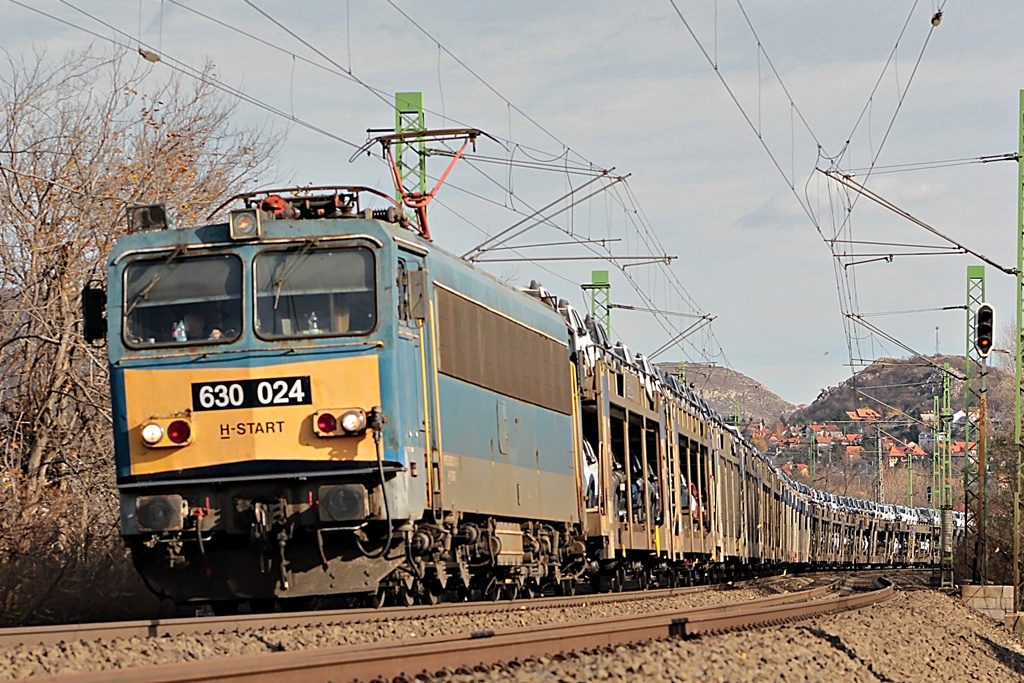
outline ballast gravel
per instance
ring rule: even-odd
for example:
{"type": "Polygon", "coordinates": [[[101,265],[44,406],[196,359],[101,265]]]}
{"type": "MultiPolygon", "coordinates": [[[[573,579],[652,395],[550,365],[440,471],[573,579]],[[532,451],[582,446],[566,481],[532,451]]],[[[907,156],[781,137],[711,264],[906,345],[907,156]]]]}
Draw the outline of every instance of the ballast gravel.
{"type": "Polygon", "coordinates": [[[761,681],[843,683],[983,681],[1006,683],[1024,680],[1024,641],[995,621],[967,607],[954,598],[931,590],[902,593],[884,603],[857,611],[828,616],[788,626],[688,640],[664,639],[633,646],[571,656],[561,661],[545,660],[495,668],[485,673],[450,677],[450,683],[546,682],[571,683],[590,681],[698,682],[703,683],[761,681]]]}
{"type": "MultiPolygon", "coordinates": [[[[855,612],[826,616],[794,625],[690,640],[668,639],[557,658],[512,663],[483,672],[444,678],[453,682],[546,682],[573,683],[587,681],[800,681],[820,683],[898,681],[1024,681],[1024,641],[997,622],[970,609],[953,597],[927,590],[900,593],[887,602],[855,612]]],[[[41,675],[140,667],[221,657],[451,634],[483,629],[504,629],[698,606],[750,599],[777,592],[803,590],[812,579],[794,577],[760,588],[748,588],[684,595],[666,599],[629,601],[564,608],[541,608],[531,605],[501,613],[429,617],[355,624],[314,625],[302,628],[248,630],[186,636],[65,643],[57,646],[20,647],[0,654],[0,679],[18,679],[41,675]]]]}
{"type": "Polygon", "coordinates": [[[0,654],[0,680],[20,679],[35,676],[88,671],[109,670],[202,660],[210,658],[319,648],[391,640],[412,639],[456,634],[487,629],[499,630],[702,606],[752,599],[779,592],[805,590],[814,580],[803,576],[773,581],[759,588],[740,588],[685,594],[668,598],[631,600],[589,604],[571,607],[545,608],[527,603],[503,612],[383,620],[378,622],[317,624],[301,627],[252,629],[150,638],[124,638],[88,641],[78,640],[50,646],[20,646],[0,654]]]}

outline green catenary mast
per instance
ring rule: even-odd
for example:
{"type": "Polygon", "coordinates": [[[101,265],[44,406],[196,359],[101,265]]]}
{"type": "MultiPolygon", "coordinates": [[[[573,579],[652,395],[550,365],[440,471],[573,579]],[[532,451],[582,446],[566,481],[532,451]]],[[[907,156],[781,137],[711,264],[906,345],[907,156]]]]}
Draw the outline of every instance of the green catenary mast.
{"type": "Polygon", "coordinates": [[[951,376],[949,363],[944,363],[943,388],[940,409],[936,415],[941,431],[941,443],[937,444],[934,456],[938,460],[939,487],[936,493],[941,513],[941,546],[940,551],[941,587],[946,588],[954,587],[952,529],[953,494],[952,461],[951,455],[952,439],[951,376]]]}
{"type": "Polygon", "coordinates": [[[590,291],[590,303],[591,315],[594,321],[601,324],[611,339],[612,333],[610,322],[610,315],[611,307],[609,270],[594,270],[592,274],[591,282],[580,286],[586,291],[590,291]]]}
{"type": "MultiPolygon", "coordinates": [[[[407,143],[400,140],[396,141],[394,153],[402,185],[407,191],[417,191],[422,194],[427,193],[426,154],[425,143],[422,139],[415,143],[418,147],[414,149],[407,143]],[[405,156],[408,151],[414,151],[416,158],[412,164],[405,156]]],[[[395,134],[422,132],[426,130],[423,94],[419,92],[400,92],[395,95],[395,134]]],[[[396,198],[401,205],[403,199],[400,190],[396,193],[396,198]]]]}
{"type": "Polygon", "coordinates": [[[979,306],[985,302],[985,266],[967,266],[967,290],[965,374],[965,416],[964,438],[965,442],[964,479],[965,514],[967,518],[967,527],[964,535],[962,552],[965,559],[966,575],[964,579],[983,586],[987,572],[987,510],[984,462],[986,450],[984,416],[986,360],[979,351],[975,342],[975,317],[979,306]],[[972,424],[971,416],[976,411],[979,417],[977,430],[972,424]],[[972,440],[977,442],[977,449],[971,449],[972,440]]]}

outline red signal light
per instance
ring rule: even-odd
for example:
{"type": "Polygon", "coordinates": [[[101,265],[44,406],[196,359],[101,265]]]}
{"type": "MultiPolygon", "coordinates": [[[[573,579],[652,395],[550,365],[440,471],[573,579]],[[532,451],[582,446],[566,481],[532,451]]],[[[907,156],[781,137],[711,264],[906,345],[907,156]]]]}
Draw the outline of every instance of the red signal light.
{"type": "Polygon", "coordinates": [[[187,421],[180,420],[175,420],[168,425],[167,430],[167,436],[173,443],[182,444],[188,441],[191,435],[191,428],[187,421]]]}
{"type": "Polygon", "coordinates": [[[989,303],[983,303],[978,306],[975,317],[974,334],[975,347],[981,357],[986,358],[990,353],[993,342],[994,330],[994,309],[989,303]]]}
{"type": "Polygon", "coordinates": [[[317,419],[317,428],[324,433],[333,433],[337,428],[337,421],[335,417],[329,413],[321,413],[317,419]]]}

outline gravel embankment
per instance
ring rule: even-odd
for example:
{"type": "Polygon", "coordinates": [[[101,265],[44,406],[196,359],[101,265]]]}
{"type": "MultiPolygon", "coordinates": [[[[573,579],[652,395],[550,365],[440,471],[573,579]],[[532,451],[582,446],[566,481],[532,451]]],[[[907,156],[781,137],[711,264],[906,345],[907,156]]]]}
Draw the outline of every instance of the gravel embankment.
{"type": "Polygon", "coordinates": [[[274,628],[143,639],[139,638],[86,641],[79,640],[52,646],[22,646],[0,653],[0,680],[17,679],[40,675],[114,669],[199,660],[216,657],[298,650],[351,644],[454,634],[484,629],[500,630],[579,620],[589,620],[624,614],[636,614],[746,600],[780,592],[801,590],[824,582],[806,577],[788,577],[774,580],[762,587],[696,593],[664,599],[637,600],[563,608],[541,608],[526,605],[508,612],[393,620],[359,624],[334,624],[282,629],[274,628]]]}
{"type": "Polygon", "coordinates": [[[997,622],[974,611],[953,598],[930,590],[901,593],[886,603],[855,612],[829,616],[790,626],[685,641],[677,639],[658,640],[636,647],[622,647],[566,659],[560,662],[546,660],[517,667],[446,679],[452,683],[515,681],[519,683],[549,681],[568,683],[588,681],[700,682],[780,681],[817,683],[990,681],[994,683],[1024,682],[1024,640],[1010,633],[997,622]]]}

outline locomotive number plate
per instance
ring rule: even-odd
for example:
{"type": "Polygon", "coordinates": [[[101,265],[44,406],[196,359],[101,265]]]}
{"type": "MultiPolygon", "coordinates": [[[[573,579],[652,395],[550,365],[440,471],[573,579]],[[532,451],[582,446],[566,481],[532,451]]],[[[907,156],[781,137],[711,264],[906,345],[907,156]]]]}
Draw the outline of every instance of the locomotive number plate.
{"type": "Polygon", "coordinates": [[[202,411],[292,405],[308,405],[312,403],[310,376],[276,378],[239,380],[232,382],[211,382],[195,383],[191,385],[194,411],[202,411]]]}

